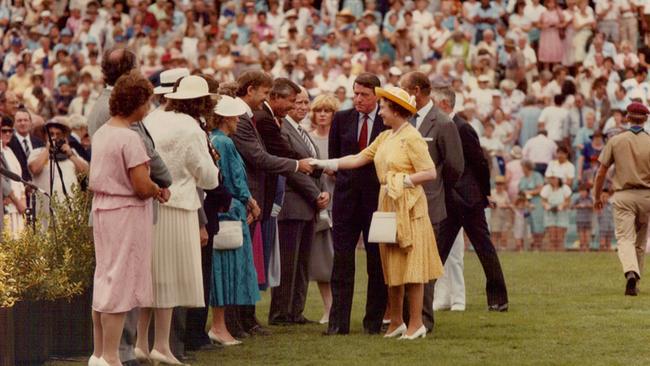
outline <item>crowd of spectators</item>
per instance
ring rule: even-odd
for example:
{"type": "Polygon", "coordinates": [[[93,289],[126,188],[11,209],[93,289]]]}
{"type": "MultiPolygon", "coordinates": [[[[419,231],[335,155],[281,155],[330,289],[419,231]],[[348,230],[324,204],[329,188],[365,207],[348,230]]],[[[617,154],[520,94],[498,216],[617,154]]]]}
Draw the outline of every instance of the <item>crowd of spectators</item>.
{"type": "MultiPolygon", "coordinates": [[[[365,70],[378,76],[384,86],[395,85],[404,73],[416,70],[426,73],[434,84],[451,84],[456,92],[456,113],[462,113],[478,132],[485,151],[491,157],[497,207],[493,212],[492,229],[501,246],[507,246],[510,231],[515,240],[509,247],[522,250],[525,237],[533,236],[533,247],[539,248],[547,231],[552,248],[563,248],[566,230],[579,232],[583,250],[592,233],[602,239],[601,248],[607,249],[612,236],[610,208],[597,215],[586,207],[598,156],[608,137],[625,127],[625,108],[632,100],[648,104],[650,85],[647,81],[650,52],[646,42],[650,28],[650,4],[635,0],[557,1],[521,0],[467,1],[437,0],[349,0],[223,1],[189,0],[64,0],[0,1],[1,46],[0,109],[4,145],[15,145],[36,132],[47,121],[59,121],[48,125],[69,135],[73,149],[62,152],[71,156],[64,180],[86,170],[91,147],[84,121],[103,88],[101,52],[117,45],[134,50],[143,73],[157,85],[160,71],[181,66],[215,78],[219,83],[232,82],[244,70],[258,68],[276,77],[285,77],[306,88],[310,99],[329,93],[337,99],[341,109],[350,108],[354,78],[365,70]]],[[[38,148],[26,139],[29,162],[17,156],[9,157],[11,167],[22,168],[22,175],[44,185],[51,179],[47,174],[41,177],[46,157],[39,159],[38,148]]]]}

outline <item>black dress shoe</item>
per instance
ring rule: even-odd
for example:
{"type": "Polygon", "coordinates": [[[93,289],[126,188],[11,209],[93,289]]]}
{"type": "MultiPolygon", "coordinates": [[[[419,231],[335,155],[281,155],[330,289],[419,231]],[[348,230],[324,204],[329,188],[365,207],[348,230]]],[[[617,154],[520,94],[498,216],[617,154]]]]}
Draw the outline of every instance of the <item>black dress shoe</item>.
{"type": "Polygon", "coordinates": [[[140,362],[136,360],[129,360],[127,361],[123,361],[122,364],[124,366],[140,366],[140,362]]]}
{"type": "Polygon", "coordinates": [[[323,336],[327,336],[342,335],[346,335],[350,333],[348,332],[344,332],[337,329],[328,329],[322,333],[323,336]]]}
{"type": "Polygon", "coordinates": [[[271,335],[271,333],[268,329],[261,326],[261,325],[258,324],[256,325],[246,331],[248,333],[252,335],[259,336],[267,336],[271,335]]]}
{"type": "Polygon", "coordinates": [[[274,319],[269,319],[268,324],[274,326],[286,326],[293,325],[294,321],[288,317],[283,316],[279,316],[277,317],[272,318],[274,319]]]}
{"type": "Polygon", "coordinates": [[[295,319],[294,319],[293,323],[296,324],[302,325],[307,324],[314,324],[317,322],[308,319],[301,315],[295,319]]]}
{"type": "Polygon", "coordinates": [[[184,354],[177,357],[177,358],[180,362],[184,363],[193,362],[197,360],[197,359],[194,355],[187,353],[184,354]]]}
{"type": "Polygon", "coordinates": [[[637,282],[638,280],[635,273],[633,272],[629,272],[626,274],[627,280],[625,294],[627,296],[636,296],[638,295],[637,282]]]}
{"type": "Polygon", "coordinates": [[[376,329],[364,328],[364,333],[367,334],[372,335],[381,334],[381,328],[376,329]]]}
{"type": "Polygon", "coordinates": [[[508,310],[508,303],[503,303],[505,304],[497,304],[491,305],[488,307],[488,311],[495,312],[507,312],[508,310]]]}

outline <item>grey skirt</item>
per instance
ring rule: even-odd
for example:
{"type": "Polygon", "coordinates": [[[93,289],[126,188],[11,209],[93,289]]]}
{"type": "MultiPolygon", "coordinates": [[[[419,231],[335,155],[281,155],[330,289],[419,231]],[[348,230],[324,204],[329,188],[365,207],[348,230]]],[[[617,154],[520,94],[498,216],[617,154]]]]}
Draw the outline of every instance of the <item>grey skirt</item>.
{"type": "Polygon", "coordinates": [[[333,264],[333,249],[331,229],[326,229],[314,233],[314,238],[312,244],[309,262],[309,280],[319,282],[330,282],[333,264]]]}

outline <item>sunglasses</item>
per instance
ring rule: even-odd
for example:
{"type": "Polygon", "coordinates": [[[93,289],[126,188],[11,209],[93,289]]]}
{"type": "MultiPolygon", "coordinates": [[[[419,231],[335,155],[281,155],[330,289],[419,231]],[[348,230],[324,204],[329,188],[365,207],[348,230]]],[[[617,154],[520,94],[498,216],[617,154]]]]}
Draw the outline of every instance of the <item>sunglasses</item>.
{"type": "Polygon", "coordinates": [[[14,130],[11,128],[2,128],[4,129],[0,129],[0,131],[2,134],[9,133],[13,133],[14,130]]]}

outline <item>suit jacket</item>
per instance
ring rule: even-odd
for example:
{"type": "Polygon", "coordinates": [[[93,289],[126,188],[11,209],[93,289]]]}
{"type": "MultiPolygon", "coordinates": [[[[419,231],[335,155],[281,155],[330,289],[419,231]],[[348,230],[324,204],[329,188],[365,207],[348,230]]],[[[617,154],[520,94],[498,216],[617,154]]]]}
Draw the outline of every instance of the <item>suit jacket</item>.
{"type": "Polygon", "coordinates": [[[423,137],[428,138],[427,142],[429,153],[436,166],[437,174],[437,179],[428,182],[423,185],[428,202],[429,218],[433,224],[437,224],[447,217],[447,213],[445,199],[445,187],[454,187],[463,172],[465,161],[458,131],[456,127],[449,117],[434,106],[427,114],[419,127],[419,131],[423,137]]]}
{"type": "Polygon", "coordinates": [[[258,203],[264,213],[265,207],[265,178],[267,174],[288,174],[296,171],[297,164],[296,160],[276,156],[268,153],[263,143],[262,139],[254,125],[253,120],[248,115],[242,115],[239,120],[237,130],[231,137],[238,151],[245,163],[249,189],[252,195],[258,203]]]}
{"type": "MultiPolygon", "coordinates": [[[[300,173],[291,173],[285,175],[287,180],[283,205],[277,220],[307,220],[314,219],[318,211],[316,201],[322,190],[322,185],[320,179],[316,177],[300,173]]],[[[318,148],[307,134],[316,152],[316,156],[313,156],[309,148],[299,133],[288,121],[284,120],[281,127],[282,138],[292,149],[297,156],[301,159],[310,157],[319,158],[320,154],[318,148]]]]}
{"type": "MultiPolygon", "coordinates": [[[[21,165],[22,173],[22,177],[24,180],[31,181],[32,177],[30,172],[28,168],[28,158],[25,154],[25,152],[21,143],[17,138],[16,134],[14,134],[8,144],[9,147],[12,151],[21,165]]],[[[30,134],[30,138],[32,145],[33,149],[39,148],[45,146],[44,142],[38,138],[30,134]]]]}
{"type": "MultiPolygon", "coordinates": [[[[270,107],[265,103],[260,110],[254,111],[255,126],[259,134],[268,153],[276,156],[298,160],[300,158],[293,150],[286,140],[282,138],[281,128],[276,121],[270,107]]],[[[275,196],[277,185],[277,174],[267,174],[264,184],[265,188],[265,193],[263,205],[264,209],[262,213],[262,220],[269,219],[275,196]]]]}
{"type": "Polygon", "coordinates": [[[447,189],[447,206],[454,209],[478,209],[483,210],[488,204],[487,196],[490,196],[490,175],[489,164],[480,145],[479,138],[474,128],[461,117],[456,115],[453,120],[460,136],[464,158],[464,170],[462,175],[453,187],[453,189],[447,189]]]}
{"type": "MultiPolygon", "coordinates": [[[[374,165],[372,163],[360,168],[337,172],[334,192],[333,209],[333,216],[335,221],[340,222],[358,221],[359,214],[369,218],[378,207],[379,183],[374,165]]],[[[353,108],[335,113],[330,130],[328,149],[330,159],[338,158],[359,153],[357,130],[359,117],[359,113],[353,108]]],[[[370,132],[370,144],[386,128],[381,117],[377,114],[374,120],[373,128],[370,132]]]]}

